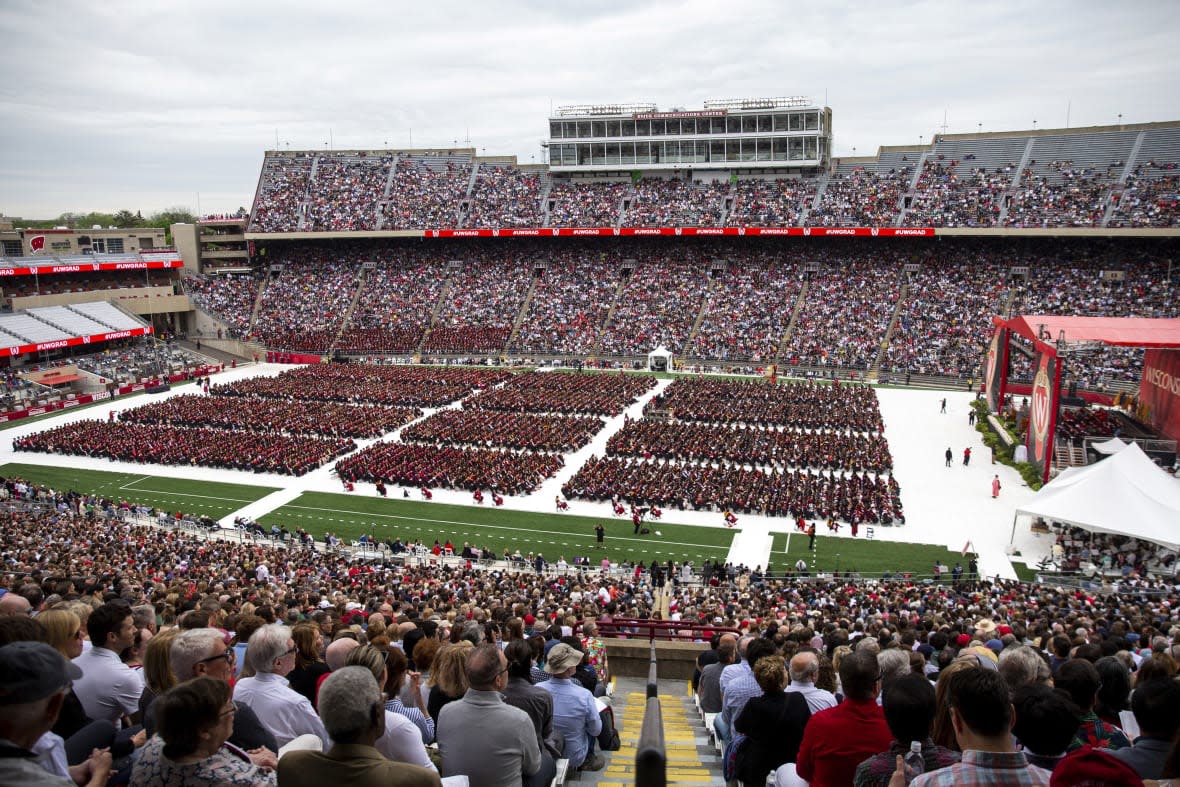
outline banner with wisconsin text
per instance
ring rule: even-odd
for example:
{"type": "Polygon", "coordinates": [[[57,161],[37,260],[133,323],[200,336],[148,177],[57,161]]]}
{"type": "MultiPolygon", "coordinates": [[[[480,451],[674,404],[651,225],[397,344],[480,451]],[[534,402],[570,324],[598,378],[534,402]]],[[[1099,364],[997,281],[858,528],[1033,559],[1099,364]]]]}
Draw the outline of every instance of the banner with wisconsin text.
{"type": "Polygon", "coordinates": [[[1146,407],[1151,425],[1167,439],[1180,440],[1180,351],[1170,350],[1149,349],[1145,352],[1144,363],[1144,374],[1141,381],[1139,393],[1140,403],[1146,407]]]}
{"type": "Polygon", "coordinates": [[[1034,376],[1029,405],[1030,412],[1027,439],[1028,459],[1037,469],[1043,481],[1047,481],[1049,469],[1053,458],[1054,436],[1059,389],[1059,366],[1056,352],[1038,349],[1035,357],[1034,376]]]}
{"type": "Polygon", "coordinates": [[[986,399],[989,411],[993,413],[997,412],[1002,402],[1003,390],[1007,360],[1007,329],[996,327],[984,358],[984,371],[983,378],[986,388],[986,399]]]}

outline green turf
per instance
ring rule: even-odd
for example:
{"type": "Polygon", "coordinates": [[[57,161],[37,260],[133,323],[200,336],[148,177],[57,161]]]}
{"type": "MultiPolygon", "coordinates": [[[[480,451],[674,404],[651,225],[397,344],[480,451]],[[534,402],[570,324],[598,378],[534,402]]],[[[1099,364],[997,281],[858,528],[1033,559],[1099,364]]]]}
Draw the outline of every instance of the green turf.
{"type": "Polygon", "coordinates": [[[807,549],[808,537],[801,533],[791,533],[787,553],[787,534],[775,534],[770,559],[771,571],[777,573],[793,568],[802,556],[815,571],[824,573],[856,571],[863,577],[879,576],[887,572],[909,572],[918,577],[932,577],[934,561],[938,560],[952,568],[957,561],[967,568],[968,560],[958,552],[939,546],[865,539],[866,527],[862,525],[858,539],[817,536],[815,556],[807,549]]]}
{"type": "MultiPolygon", "coordinates": [[[[193,479],[180,479],[140,474],[133,474],[14,463],[0,465],[0,476],[8,477],[15,476],[62,491],[69,490],[147,505],[173,512],[178,510],[188,514],[205,515],[219,519],[277,490],[273,487],[233,484],[193,479]]],[[[195,467],[192,474],[199,476],[201,469],[195,467]]]]}
{"type": "Polygon", "coordinates": [[[452,505],[394,498],[387,499],[338,493],[308,492],[273,512],[260,517],[261,523],[286,525],[290,530],[301,527],[318,536],[330,530],[347,542],[366,532],[381,540],[400,537],[404,542],[419,538],[428,546],[450,539],[458,551],[466,541],[500,555],[506,547],[523,553],[540,552],[552,562],[562,555],[572,564],[575,555],[585,556],[597,564],[604,553],[596,548],[594,526],[599,520],[606,526],[605,553],[612,561],[692,561],[699,567],[704,559],[724,560],[736,530],[647,522],[651,534],[636,537],[630,519],[599,518],[515,511],[502,508],[452,505]]]}

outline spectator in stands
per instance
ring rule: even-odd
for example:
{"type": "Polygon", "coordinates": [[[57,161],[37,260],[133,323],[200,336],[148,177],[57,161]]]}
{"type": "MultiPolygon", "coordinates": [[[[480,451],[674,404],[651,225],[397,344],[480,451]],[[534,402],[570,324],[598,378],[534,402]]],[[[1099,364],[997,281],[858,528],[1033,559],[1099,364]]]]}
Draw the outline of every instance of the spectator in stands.
{"type": "Polygon", "coordinates": [[[1049,772],[1030,764],[1023,753],[1015,750],[1012,740],[1013,711],[1007,685],[997,672],[989,669],[974,668],[958,672],[949,678],[948,695],[954,732],[963,753],[961,762],[917,777],[912,783],[921,787],[947,787],[972,784],[1049,785],[1049,772]]]}
{"type": "Polygon", "coordinates": [[[892,739],[881,708],[876,701],[880,688],[879,672],[875,655],[866,651],[856,651],[842,659],[839,672],[845,700],[840,705],[813,714],[805,729],[797,760],[797,775],[816,787],[831,787],[852,783],[857,766],[865,759],[889,747],[892,739]]]}
{"type": "Polygon", "coordinates": [[[131,669],[121,662],[118,654],[132,645],[136,631],[130,606],[123,601],[111,601],[92,611],[87,621],[87,629],[92,647],[74,659],[74,664],[83,671],[82,677],[74,681],[73,688],[88,718],[95,720],[106,720],[116,723],[127,722],[138,715],[138,703],[143,690],[142,672],[131,669]]]}
{"type": "Polygon", "coordinates": [[[606,760],[592,749],[594,739],[601,732],[602,722],[592,694],[571,679],[584,654],[564,643],[560,643],[551,649],[546,658],[545,671],[552,677],[539,686],[552,695],[554,708],[554,727],[561,732],[564,739],[563,756],[570,762],[570,767],[593,771],[602,770],[606,760]]]}
{"type": "Polygon", "coordinates": [[[1097,748],[1116,750],[1132,745],[1118,726],[1102,721],[1094,711],[1096,696],[1101,684],[1098,673],[1093,664],[1081,657],[1075,657],[1061,665],[1054,677],[1054,686],[1068,693],[1072,701],[1082,710],[1081,723],[1077,737],[1070,747],[1070,752],[1087,745],[1097,748]]]}
{"type": "Polygon", "coordinates": [[[62,742],[50,732],[56,721],[70,681],[81,678],[81,671],[61,657],[52,647],[42,642],[16,641],[0,647],[0,738],[5,744],[5,756],[0,759],[0,780],[7,784],[26,784],[99,787],[106,784],[111,768],[111,754],[96,749],[86,761],[72,768],[67,768],[63,751],[54,751],[62,742]]]}
{"type": "MultiPolygon", "coordinates": [[[[443,775],[465,775],[472,784],[516,787],[523,782],[531,784],[542,763],[536,732],[527,713],[506,703],[501,693],[509,683],[507,658],[495,644],[484,644],[475,649],[467,659],[466,670],[470,686],[461,700],[444,706],[439,715],[438,733],[443,775]]],[[[547,784],[554,776],[550,774],[539,784],[547,784]]]]}
{"type": "Polygon", "coordinates": [[[936,711],[935,691],[929,680],[922,676],[911,673],[892,682],[883,693],[883,708],[885,719],[893,738],[888,751],[874,755],[857,766],[853,787],[887,787],[894,772],[897,757],[906,755],[915,741],[920,743],[924,772],[930,772],[959,762],[961,758],[958,752],[936,745],[930,736],[936,711]]]}
{"type": "Polygon", "coordinates": [[[247,653],[248,664],[253,670],[253,676],[239,680],[234,689],[234,699],[250,707],[274,737],[279,748],[304,734],[318,737],[325,748],[330,744],[328,736],[310,701],[287,685],[286,676],[294,669],[297,650],[289,627],[279,624],[270,624],[259,629],[250,637],[247,653]]]}
{"type": "Polygon", "coordinates": [[[748,700],[734,719],[733,729],[746,738],[737,751],[736,772],[741,782],[749,784],[764,784],[768,774],[782,765],[796,760],[805,729],[811,714],[805,695],[798,692],[786,692],[787,672],[783,658],[773,652],[761,658],[753,665],[754,675],[762,694],[748,700]]]}
{"type": "MultiPolygon", "coordinates": [[[[436,767],[427,756],[418,727],[404,715],[384,708],[383,730],[374,744],[378,751],[387,758],[437,771],[436,767]]],[[[389,670],[386,665],[386,657],[382,649],[369,643],[350,651],[345,660],[346,666],[361,666],[368,670],[381,686],[387,686],[389,670]]]]}
{"type": "Polygon", "coordinates": [[[1064,757],[1078,730],[1081,712],[1064,693],[1045,685],[1027,684],[1013,690],[1013,705],[1016,719],[1012,731],[1031,764],[1052,772],[1059,761],[1064,757]]]}
{"type": "Polygon", "coordinates": [[[1130,765],[1142,779],[1158,779],[1162,777],[1168,755],[1174,746],[1180,726],[1180,715],[1176,711],[1180,704],[1180,685],[1174,680],[1156,680],[1137,686],[1132,697],[1132,711],[1140,731],[1132,746],[1112,752],[1113,756],[1130,765]]]}
{"type": "Polygon", "coordinates": [[[335,743],[328,752],[298,751],[289,753],[280,760],[278,769],[279,781],[284,785],[315,787],[324,784],[348,785],[396,784],[411,787],[439,787],[441,782],[436,772],[419,766],[389,760],[374,746],[382,736],[386,715],[382,707],[381,690],[369,670],[362,667],[349,666],[330,675],[320,690],[320,709],[326,730],[335,743]]]}

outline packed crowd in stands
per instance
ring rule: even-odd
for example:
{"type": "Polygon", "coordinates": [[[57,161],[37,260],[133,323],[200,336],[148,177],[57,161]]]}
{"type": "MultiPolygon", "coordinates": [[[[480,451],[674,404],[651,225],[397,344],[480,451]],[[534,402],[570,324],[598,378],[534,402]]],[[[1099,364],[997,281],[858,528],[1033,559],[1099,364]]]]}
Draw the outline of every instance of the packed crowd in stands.
{"type": "Polygon", "coordinates": [[[683,378],[675,381],[651,402],[649,411],[665,410],[678,421],[694,421],[724,425],[742,423],[760,426],[786,426],[811,430],[847,430],[880,435],[884,428],[875,391],[868,386],[841,384],[833,385],[799,382],[774,385],[767,381],[743,381],[700,378],[683,378]]]}
{"type": "Polygon", "coordinates": [[[707,268],[684,261],[684,257],[669,248],[666,253],[652,255],[635,266],[615,303],[610,323],[604,328],[601,341],[601,353],[607,355],[641,355],[661,347],[679,355],[688,340],[690,331],[706,297],[709,281],[707,268]]]}
{"type": "Polygon", "coordinates": [[[630,183],[620,182],[572,182],[561,180],[554,182],[550,194],[551,207],[548,224],[553,227],[611,227],[619,223],[624,198],[631,193],[630,183]]]}
{"type": "MultiPolygon", "coordinates": [[[[769,360],[779,347],[796,304],[800,313],[781,357],[782,363],[867,369],[880,355],[883,371],[970,377],[990,337],[990,317],[1010,308],[1012,314],[1056,313],[1095,316],[1176,317],[1175,279],[1167,275],[1173,244],[1166,240],[940,240],[936,247],[849,239],[814,240],[805,248],[775,246],[764,240],[619,239],[549,243],[516,239],[487,259],[473,240],[452,243],[351,242],[330,253],[322,246],[271,253],[276,262],[288,261],[287,271],[269,285],[259,323],[272,326],[279,340],[296,325],[323,326],[312,345],[327,347],[358,285],[354,273],[300,272],[303,259],[333,257],[346,272],[363,260],[376,260],[379,269],[366,272],[351,325],[338,345],[362,352],[412,352],[437,305],[440,317],[427,344],[430,352],[448,354],[501,353],[518,317],[521,330],[509,353],[619,356],[646,354],[662,343],[677,355],[706,360],[769,360]],[[880,352],[907,275],[908,283],[890,343],[880,352]],[[465,266],[447,282],[446,264],[455,257],[465,266]],[[1100,281],[1104,269],[1124,272],[1125,281],[1100,281]],[[530,279],[543,267],[523,316],[530,279]],[[717,261],[726,265],[719,279],[709,278],[717,261]],[[807,289],[800,303],[797,277],[806,277],[807,289]],[[701,319],[690,347],[684,347],[698,315],[701,319]],[[1025,265],[1028,275],[1010,278],[1010,270],[1025,265]],[[909,262],[921,266],[916,273],[902,273],[909,262]],[[819,272],[799,273],[814,262],[819,272]]],[[[1084,387],[1137,380],[1143,357],[1139,350],[1110,348],[1072,358],[1084,387]]],[[[221,306],[207,306],[233,326],[248,326],[253,303],[253,282],[215,280],[221,306]]]]}
{"type": "Polygon", "coordinates": [[[645,178],[635,183],[628,207],[624,212],[622,222],[623,226],[721,226],[725,213],[725,201],[731,188],[727,182],[695,183],[679,179],[645,178]]]}
{"type": "Polygon", "coordinates": [[[799,431],[775,428],[718,426],[695,423],[672,423],[649,420],[628,423],[607,442],[607,454],[614,456],[637,456],[683,462],[702,460],[710,462],[721,460],[784,468],[867,471],[880,474],[892,470],[892,460],[885,437],[826,431],[799,431]]]}
{"type": "Polygon", "coordinates": [[[229,324],[231,334],[239,338],[248,336],[250,328],[250,321],[257,296],[259,283],[257,278],[251,275],[239,274],[230,274],[222,276],[189,275],[184,280],[184,288],[198,307],[218,316],[229,324]]]}
{"type": "Polygon", "coordinates": [[[264,162],[250,226],[250,231],[267,232],[293,231],[298,230],[303,203],[307,199],[314,154],[298,153],[291,156],[268,156],[264,162]]]}
{"type": "Polygon", "coordinates": [[[959,162],[955,160],[946,161],[933,158],[925,161],[916,183],[912,203],[905,215],[905,224],[910,226],[971,227],[989,227],[997,225],[1002,205],[1002,197],[1011,184],[1011,173],[1001,168],[991,173],[981,167],[972,168],[964,178],[957,173],[959,162]]]}
{"type": "Polygon", "coordinates": [[[348,231],[377,229],[377,205],[383,196],[393,163],[391,156],[362,157],[323,156],[319,159],[308,204],[305,229],[311,231],[348,231]]]}
{"type": "Polygon", "coordinates": [[[318,364],[290,370],[275,377],[259,377],[213,387],[210,392],[219,396],[239,396],[395,405],[410,407],[438,407],[461,399],[475,390],[497,385],[511,377],[511,372],[503,371],[425,367],[336,364],[318,364]]]}
{"type": "Polygon", "coordinates": [[[395,430],[421,416],[421,410],[384,405],[359,405],[298,399],[252,398],[246,397],[184,395],[124,411],[118,415],[121,422],[251,431],[264,434],[271,433],[357,438],[372,438],[395,430]]]}
{"type": "Polygon", "coordinates": [[[559,454],[541,452],[462,448],[445,446],[393,443],[377,443],[337,463],[336,472],[342,480],[380,482],[411,487],[474,490],[488,489],[507,495],[524,495],[530,493],[564,466],[564,458],[559,454]]]}
{"type": "MultiPolygon", "coordinates": [[[[567,577],[513,567],[493,572],[460,566],[357,566],[341,555],[202,538],[130,523],[111,526],[121,504],[8,480],[0,494],[39,508],[5,512],[0,544],[6,562],[0,606],[0,644],[29,639],[47,643],[83,670],[71,688],[64,667],[51,667],[79,712],[60,731],[79,775],[110,770],[112,760],[85,747],[73,754],[68,737],[99,716],[85,708],[109,706],[137,715],[154,701],[159,734],[171,736],[168,711],[196,675],[197,686],[238,677],[236,719],[221,734],[250,755],[236,764],[256,783],[273,785],[276,747],[303,732],[321,737],[333,718],[335,674],[314,700],[317,679],[364,660],[345,657],[369,644],[388,661],[422,673],[424,688],[403,674],[385,689],[407,709],[426,704],[444,755],[439,766],[430,766],[422,748],[430,734],[390,712],[386,726],[405,727],[415,743],[394,759],[449,770],[446,725],[433,718],[468,689],[461,664],[484,642],[500,643],[510,656],[529,643],[510,680],[543,681],[545,658],[565,664],[556,639],[581,632],[574,653],[605,653],[597,634],[629,636],[628,619],[660,617],[664,601],[676,636],[699,643],[697,691],[704,710],[718,714],[724,737],[736,730],[753,738],[737,759],[744,781],[761,784],[780,763],[795,762],[800,775],[862,785],[887,783],[909,740],[918,740],[927,771],[962,760],[961,769],[921,777],[925,784],[966,783],[975,776],[1014,776],[1029,784],[1074,784],[1105,775],[1119,785],[1176,775],[1176,675],[1180,652],[1177,587],[1129,574],[1092,593],[1031,583],[981,580],[970,572],[938,585],[892,579],[864,584],[845,575],[816,580],[774,579],[744,567],[705,564],[700,581],[682,582],[680,566],[642,565],[622,577],[588,572],[567,577]],[[785,703],[800,706],[772,731],[792,746],[768,744],[750,718],[788,683],[785,703]],[[285,715],[249,688],[255,672],[285,676],[292,685],[285,715]],[[110,659],[111,680],[95,682],[96,648],[124,648],[110,659]],[[841,733],[851,713],[863,721],[855,739],[841,733]],[[1141,737],[1123,734],[1124,717],[1136,721],[1141,737]],[[114,686],[139,686],[124,699],[114,686]],[[135,655],[141,637],[148,652],[135,655]]],[[[143,734],[126,746],[142,748],[136,768],[161,768],[160,741],[143,734]]],[[[590,664],[596,683],[610,679],[610,663],[604,656],[590,664]]],[[[222,688],[209,714],[218,730],[229,691],[222,688]]],[[[8,758],[4,767],[44,767],[34,758],[8,758]]],[[[280,786],[294,760],[278,763],[280,786]]],[[[225,762],[215,751],[194,764],[225,762]]],[[[17,676],[7,669],[0,677],[6,689],[17,676]]],[[[4,718],[8,739],[22,735],[4,718]]]]}
{"type": "Polygon", "coordinates": [[[471,172],[471,164],[459,164],[449,158],[441,168],[427,157],[427,161],[401,157],[397,162],[395,176],[385,206],[382,229],[419,229],[457,226],[460,201],[466,196],[471,172]]]}
{"type": "Polygon", "coordinates": [[[1145,165],[1136,168],[1126,180],[1121,191],[1112,196],[1114,206],[1108,227],[1174,227],[1180,217],[1180,175],[1159,173],[1176,171],[1176,164],[1160,166],[1148,161],[1145,165]]]}
{"type": "Polygon", "coordinates": [[[543,223],[543,212],[541,208],[541,176],[536,172],[525,172],[514,167],[490,165],[480,165],[471,195],[465,226],[476,228],[521,227],[540,227],[543,223]]]}
{"type": "Polygon", "coordinates": [[[1012,227],[1083,227],[1099,225],[1105,214],[1108,195],[1112,184],[1119,175],[1118,168],[1110,167],[1104,172],[1083,168],[1075,170],[1071,161],[1053,161],[1048,166],[1054,175],[1035,173],[1029,168],[1024,172],[1019,190],[1014,193],[1005,220],[1006,225],[1012,227]]]}
{"type": "Polygon", "coordinates": [[[1123,535],[1090,532],[1055,523],[1049,523],[1057,532],[1051,556],[1057,570],[1069,573],[1079,573],[1087,577],[1125,579],[1133,575],[1175,578],[1180,572],[1176,551],[1146,541],[1123,535]]]}
{"type": "Polygon", "coordinates": [[[357,291],[358,261],[343,253],[334,253],[326,248],[310,246],[287,259],[283,272],[266,283],[253,331],[268,347],[285,350],[315,352],[325,352],[343,323],[348,308],[357,291]]]}
{"type": "Polygon", "coordinates": [[[1080,439],[1086,437],[1113,437],[1122,431],[1123,424],[1120,418],[1110,410],[1103,408],[1085,408],[1067,407],[1061,409],[1058,415],[1056,426],[1058,439],[1080,439]]]}
{"type": "Polygon", "coordinates": [[[587,417],[570,417],[529,413],[523,414],[471,409],[465,410],[443,410],[401,432],[400,439],[408,443],[429,443],[450,446],[502,447],[533,451],[572,452],[587,444],[593,435],[602,428],[602,419],[587,417]]]}
{"type": "Polygon", "coordinates": [[[504,385],[473,397],[466,404],[472,408],[523,413],[553,413],[569,415],[615,416],[641,395],[655,385],[655,379],[649,375],[597,374],[572,374],[548,372],[529,372],[517,375],[504,385]]]}
{"type": "Polygon", "coordinates": [[[453,274],[437,314],[435,323],[426,339],[423,351],[445,354],[468,353],[493,353],[504,351],[515,318],[522,306],[529,291],[533,270],[527,259],[519,260],[506,251],[489,250],[480,260],[467,262],[462,271],[453,274]]]}
{"type": "Polygon", "coordinates": [[[796,268],[788,262],[776,265],[769,262],[769,254],[762,252],[746,265],[731,264],[713,285],[692,343],[686,350],[688,357],[728,360],[748,359],[757,362],[768,363],[777,356],[779,342],[786,333],[802,282],[796,268]]]}
{"type": "Polygon", "coordinates": [[[783,356],[786,363],[816,366],[835,366],[868,369],[875,361],[900,294],[901,282],[899,269],[881,261],[878,255],[856,255],[830,261],[809,278],[806,301],[799,311],[795,327],[783,356]]]}
{"type": "Polygon", "coordinates": [[[521,323],[518,335],[511,349],[516,352],[572,354],[585,356],[591,354],[614,297],[621,260],[616,253],[601,252],[594,254],[587,252],[584,256],[556,247],[541,277],[537,279],[527,315],[521,323]]]}
{"type": "Polygon", "coordinates": [[[785,178],[772,180],[757,178],[738,180],[734,189],[735,199],[725,224],[731,226],[801,226],[803,214],[813,206],[818,181],[814,178],[785,178]]]}
{"type": "Polygon", "coordinates": [[[872,172],[859,167],[846,175],[832,177],[826,186],[819,206],[808,213],[807,224],[814,226],[832,227],[847,226],[887,227],[894,224],[901,195],[908,190],[912,176],[908,168],[886,172],[872,172]]]}
{"type": "Polygon", "coordinates": [[[743,463],[721,462],[715,465],[698,461],[689,465],[635,458],[591,457],[561,489],[566,497],[600,501],[620,499],[649,506],[654,505],[695,511],[708,510],[778,517],[835,519],[850,523],[854,534],[860,525],[904,523],[898,487],[892,477],[870,477],[864,474],[818,473],[743,468],[743,463]]]}
{"type": "Polygon", "coordinates": [[[906,293],[895,329],[880,362],[882,372],[906,372],[964,378],[977,377],[979,373],[986,334],[980,327],[989,324],[991,317],[1002,313],[1007,295],[1006,272],[1002,265],[992,262],[982,262],[970,268],[941,266],[926,260],[920,270],[908,277],[906,293]]]}
{"type": "Polygon", "coordinates": [[[326,439],[304,436],[138,424],[83,420],[14,440],[14,450],[105,458],[122,461],[190,466],[195,465],[260,472],[302,475],[355,448],[353,440],[341,438],[326,439]]]}

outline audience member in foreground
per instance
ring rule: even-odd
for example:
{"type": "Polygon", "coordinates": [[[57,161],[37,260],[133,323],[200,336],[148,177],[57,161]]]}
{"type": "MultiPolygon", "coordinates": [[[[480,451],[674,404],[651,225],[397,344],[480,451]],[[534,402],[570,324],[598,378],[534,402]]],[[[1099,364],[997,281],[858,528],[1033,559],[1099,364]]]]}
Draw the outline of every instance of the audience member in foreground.
{"type": "MultiPolygon", "coordinates": [[[[485,644],[476,648],[467,659],[466,669],[469,687],[462,699],[444,706],[440,712],[437,735],[442,762],[442,773],[446,776],[465,775],[473,787],[517,787],[535,782],[530,777],[537,772],[542,762],[536,732],[527,713],[506,703],[501,693],[509,682],[507,658],[495,644],[485,644]]],[[[545,786],[553,780],[552,772],[535,783],[545,786]]]]}
{"type": "Polygon", "coordinates": [[[328,752],[301,751],[289,752],[279,763],[279,784],[283,787],[362,786],[439,787],[441,781],[436,773],[425,768],[386,759],[374,746],[383,733],[386,716],[381,691],[371,672],[364,667],[349,666],[331,674],[321,687],[319,695],[319,707],[325,727],[335,744],[328,752]]]}
{"type": "Polygon", "coordinates": [[[885,718],[894,739],[888,751],[874,756],[861,763],[856,770],[854,787],[887,787],[895,768],[896,756],[907,754],[913,741],[921,742],[924,771],[933,771],[961,761],[959,753],[936,745],[930,736],[936,709],[935,687],[922,675],[910,674],[893,681],[883,694],[883,706],[885,718]]]}
{"type": "Polygon", "coordinates": [[[290,688],[285,677],[294,669],[296,648],[291,637],[291,629],[277,623],[259,628],[249,639],[247,654],[248,665],[254,670],[254,676],[240,679],[234,689],[234,699],[250,707],[274,737],[278,746],[282,747],[302,735],[315,735],[326,748],[330,743],[328,736],[310,701],[290,688]]]}
{"type": "Polygon", "coordinates": [[[273,769],[276,763],[273,756],[269,757],[265,767],[252,763],[250,755],[226,743],[233,729],[236,708],[226,681],[208,677],[199,677],[176,686],[157,699],[154,704],[158,732],[142,750],[132,772],[131,787],[152,787],[159,785],[207,784],[223,787],[265,787],[276,783],[273,769]]]}
{"type": "Polygon", "coordinates": [[[545,671],[552,677],[540,686],[552,695],[554,706],[554,727],[564,735],[564,755],[571,767],[594,771],[603,769],[606,759],[592,751],[591,742],[601,732],[602,723],[593,695],[572,679],[578,665],[582,660],[583,654],[567,644],[561,643],[553,647],[546,659],[545,671]]]}
{"type": "Polygon", "coordinates": [[[861,649],[844,657],[840,664],[839,675],[845,699],[841,704],[813,715],[806,726],[797,761],[797,774],[815,787],[836,787],[851,784],[858,765],[867,758],[890,747],[892,737],[877,699],[880,689],[879,669],[876,656],[867,649],[861,649]]]}
{"type": "MultiPolygon", "coordinates": [[[[998,672],[988,669],[966,669],[951,676],[948,688],[948,696],[954,733],[963,753],[961,762],[939,770],[917,776],[912,783],[918,787],[962,787],[966,785],[1048,785],[1050,776],[1048,771],[1030,764],[1023,753],[1015,750],[1011,732],[1014,715],[1007,685],[998,672]]],[[[890,787],[905,783],[904,766],[899,755],[890,787]]]]}
{"type": "Polygon", "coordinates": [[[81,678],[81,670],[64,660],[51,646],[43,643],[20,641],[0,647],[0,783],[100,787],[108,781],[112,762],[110,753],[95,749],[87,761],[67,769],[61,738],[50,732],[57,719],[71,681],[81,678]]]}

